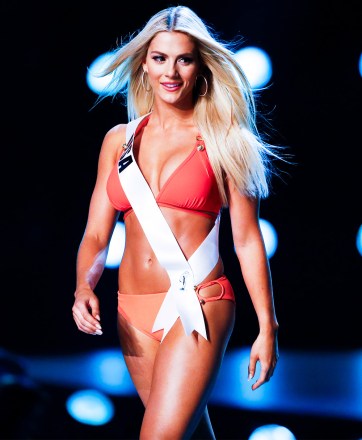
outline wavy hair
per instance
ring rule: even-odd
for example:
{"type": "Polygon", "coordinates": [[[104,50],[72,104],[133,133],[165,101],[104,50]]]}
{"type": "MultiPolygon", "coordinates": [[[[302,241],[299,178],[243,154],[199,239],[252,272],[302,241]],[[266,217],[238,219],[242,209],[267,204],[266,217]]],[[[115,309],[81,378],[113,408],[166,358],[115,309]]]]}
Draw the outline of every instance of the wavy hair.
{"type": "Polygon", "coordinates": [[[112,51],[111,60],[100,76],[111,74],[111,80],[99,99],[111,96],[121,95],[125,98],[129,121],[152,111],[154,100],[153,91],[145,92],[142,80],[143,70],[142,65],[151,41],[157,33],[177,31],[187,34],[195,43],[200,57],[200,68],[208,83],[207,95],[201,97],[195,89],[194,122],[205,141],[210,162],[216,178],[223,205],[227,207],[227,194],[224,179],[229,179],[241,193],[254,197],[266,197],[268,193],[273,159],[279,158],[275,151],[275,147],[264,141],[258,131],[256,124],[256,107],[252,89],[242,69],[236,60],[231,45],[219,40],[216,35],[190,8],[183,6],[177,6],[164,9],[152,16],[142,29],[112,51]]]}

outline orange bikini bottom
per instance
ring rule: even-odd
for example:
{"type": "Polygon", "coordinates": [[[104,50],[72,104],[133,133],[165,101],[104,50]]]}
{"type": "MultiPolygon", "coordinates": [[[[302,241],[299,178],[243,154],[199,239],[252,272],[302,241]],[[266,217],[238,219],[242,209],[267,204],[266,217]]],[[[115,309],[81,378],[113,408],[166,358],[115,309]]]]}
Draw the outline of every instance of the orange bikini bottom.
{"type": "MultiPolygon", "coordinates": [[[[140,331],[150,337],[160,342],[163,334],[163,329],[152,333],[152,328],[158,312],[165,297],[167,292],[148,294],[122,294],[118,291],[118,312],[124,317],[127,322],[140,331]]],[[[235,303],[235,297],[233,289],[229,281],[226,276],[221,276],[220,278],[204,283],[199,284],[195,290],[201,305],[212,301],[225,300],[229,300],[235,303]],[[202,296],[199,291],[204,288],[215,284],[219,284],[221,288],[221,292],[218,296],[206,297],[202,296]]]]}

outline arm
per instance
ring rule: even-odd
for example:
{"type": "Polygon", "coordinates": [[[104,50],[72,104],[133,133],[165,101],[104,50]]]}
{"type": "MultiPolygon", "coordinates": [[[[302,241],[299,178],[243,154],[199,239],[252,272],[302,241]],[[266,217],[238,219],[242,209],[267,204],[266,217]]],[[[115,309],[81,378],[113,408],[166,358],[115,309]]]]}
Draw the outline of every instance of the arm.
{"type": "Polygon", "coordinates": [[[79,330],[89,334],[102,334],[100,322],[100,314],[99,301],[94,290],[104,270],[110,239],[119,214],[112,206],[107,196],[106,185],[109,174],[120,154],[122,141],[125,137],[125,125],[118,125],[109,131],[104,138],[99,157],[96,183],[91,197],[86,227],[77,253],[76,272],[76,282],[75,299],[72,309],[74,320],[79,330]]]}
{"type": "Polygon", "coordinates": [[[230,183],[228,183],[228,195],[232,232],[235,249],[245,283],[257,315],[260,330],[259,334],[252,347],[250,356],[249,369],[249,380],[253,378],[255,374],[256,364],[259,360],[261,366],[260,377],[252,386],[253,391],[270,379],[273,374],[278,358],[278,345],[277,340],[278,324],[275,313],[270,269],[263,238],[259,224],[259,200],[240,195],[239,191],[230,183]]]}

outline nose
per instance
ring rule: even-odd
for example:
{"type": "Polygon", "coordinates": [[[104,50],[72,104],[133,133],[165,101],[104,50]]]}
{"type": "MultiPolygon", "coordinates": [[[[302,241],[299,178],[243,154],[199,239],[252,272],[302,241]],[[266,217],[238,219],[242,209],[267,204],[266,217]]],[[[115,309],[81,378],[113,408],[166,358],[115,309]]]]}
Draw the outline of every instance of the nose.
{"type": "Polygon", "coordinates": [[[166,68],[166,76],[170,78],[173,78],[178,76],[177,66],[176,63],[171,60],[168,61],[166,68]]]}

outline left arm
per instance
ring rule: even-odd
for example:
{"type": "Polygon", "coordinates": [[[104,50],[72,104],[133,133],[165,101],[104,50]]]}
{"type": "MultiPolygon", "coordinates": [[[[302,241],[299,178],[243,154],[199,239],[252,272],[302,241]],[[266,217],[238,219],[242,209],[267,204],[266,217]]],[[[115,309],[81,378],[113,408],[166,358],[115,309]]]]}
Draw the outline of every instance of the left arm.
{"type": "Polygon", "coordinates": [[[259,323],[259,334],[251,349],[249,368],[249,380],[254,377],[257,362],[260,362],[261,369],[259,378],[252,386],[253,391],[270,379],[273,374],[278,358],[278,345],[277,341],[278,325],[274,306],[272,282],[268,258],[266,253],[265,246],[259,223],[259,199],[251,198],[241,194],[229,181],[228,186],[228,198],[232,232],[235,249],[245,284],[252,301],[259,323]]]}

